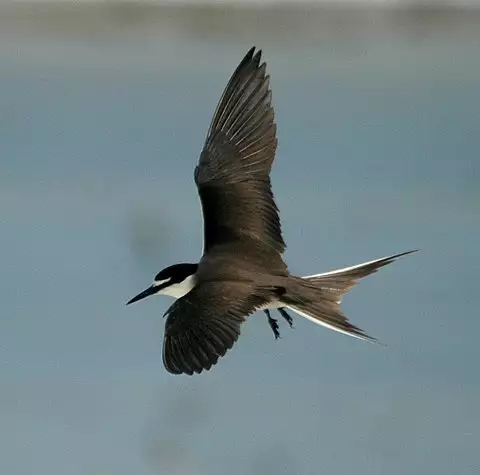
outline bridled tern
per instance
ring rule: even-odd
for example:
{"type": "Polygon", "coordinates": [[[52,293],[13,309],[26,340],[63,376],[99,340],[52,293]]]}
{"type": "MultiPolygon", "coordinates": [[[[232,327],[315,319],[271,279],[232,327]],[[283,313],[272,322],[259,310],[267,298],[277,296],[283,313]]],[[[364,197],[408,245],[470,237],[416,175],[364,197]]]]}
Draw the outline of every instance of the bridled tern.
{"type": "Polygon", "coordinates": [[[340,309],[342,295],[355,285],[357,280],[371,274],[399,257],[416,251],[409,251],[338,270],[302,277],[291,275],[283,259],[285,248],[278,211],[271,188],[270,174],[277,146],[276,129],[271,93],[265,62],[261,63],[261,51],[255,51],[255,47],[248,52],[231,77],[216,108],[194,175],[202,207],[204,223],[204,251],[199,263],[186,263],[173,265],[164,269],[156,275],[151,286],[130,300],[127,305],[152,295],[168,295],[176,299],[167,311],[163,347],[163,363],[170,373],[191,375],[211,368],[233,345],[238,338],[242,323],[257,310],[264,310],[276,339],[279,335],[277,321],[271,317],[270,310],[275,308],[291,326],[293,321],[287,309],[320,325],[363,340],[377,341],[349,322],[340,309]]]}

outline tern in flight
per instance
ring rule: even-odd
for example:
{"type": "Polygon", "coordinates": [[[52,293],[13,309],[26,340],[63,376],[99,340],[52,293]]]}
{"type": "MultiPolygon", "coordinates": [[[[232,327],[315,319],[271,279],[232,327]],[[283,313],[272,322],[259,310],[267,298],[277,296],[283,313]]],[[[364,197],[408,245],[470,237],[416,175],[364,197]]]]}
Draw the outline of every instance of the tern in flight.
{"type": "Polygon", "coordinates": [[[277,339],[279,335],[277,321],[271,317],[270,310],[275,309],[291,326],[293,321],[287,309],[315,323],[344,334],[364,340],[377,341],[352,324],[340,309],[341,297],[361,278],[371,274],[399,257],[416,251],[409,251],[341,269],[303,277],[293,276],[282,258],[286,245],[282,236],[280,220],[271,187],[270,174],[277,146],[276,128],[272,98],[265,62],[261,62],[261,51],[255,51],[255,46],[246,55],[234,72],[222,95],[213,117],[194,175],[202,207],[204,223],[204,244],[203,255],[198,263],[185,263],[169,266],[156,275],[152,285],[129,301],[128,305],[152,295],[168,295],[176,299],[167,311],[163,347],[163,362],[169,372],[175,374],[193,374],[208,370],[234,345],[240,334],[241,326],[254,311],[263,310],[277,339]]]}

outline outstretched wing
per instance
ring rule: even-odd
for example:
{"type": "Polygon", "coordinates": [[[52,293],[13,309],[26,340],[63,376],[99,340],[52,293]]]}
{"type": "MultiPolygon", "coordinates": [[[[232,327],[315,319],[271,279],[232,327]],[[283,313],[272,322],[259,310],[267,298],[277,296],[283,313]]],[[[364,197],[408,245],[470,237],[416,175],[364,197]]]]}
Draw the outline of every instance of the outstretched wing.
{"type": "Polygon", "coordinates": [[[259,243],[270,252],[283,253],[286,246],[282,237],[280,221],[277,207],[274,200],[269,176],[277,147],[276,129],[269,85],[269,77],[266,73],[266,63],[260,64],[261,52],[252,48],[239,65],[230,80],[220,100],[214,115],[198,165],[195,170],[195,178],[202,206],[204,221],[204,254],[210,251],[215,245],[254,241],[257,247],[259,243]]]}
{"type": "Polygon", "coordinates": [[[240,326],[250,314],[268,301],[268,297],[271,293],[271,289],[255,289],[252,283],[246,282],[210,281],[198,285],[183,297],[175,301],[166,313],[167,317],[163,347],[163,361],[166,369],[171,373],[178,374],[185,373],[190,375],[210,369],[234,344],[240,333],[240,326]]]}

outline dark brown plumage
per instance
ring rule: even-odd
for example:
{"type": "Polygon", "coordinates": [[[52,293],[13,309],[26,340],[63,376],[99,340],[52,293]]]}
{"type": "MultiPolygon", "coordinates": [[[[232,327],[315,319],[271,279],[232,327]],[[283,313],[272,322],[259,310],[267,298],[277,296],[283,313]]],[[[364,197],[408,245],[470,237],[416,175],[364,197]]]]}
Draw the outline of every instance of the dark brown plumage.
{"type": "Polygon", "coordinates": [[[269,176],[277,147],[276,129],[266,64],[260,63],[261,52],[252,47],[234,72],[223,93],[214,114],[194,176],[201,201],[204,220],[204,255],[198,268],[199,285],[172,305],[168,311],[163,356],[166,368],[173,373],[182,372],[189,374],[210,368],[231,347],[238,337],[241,323],[260,306],[267,303],[276,293],[270,284],[265,288],[255,285],[251,278],[265,268],[262,262],[280,275],[288,275],[281,256],[286,246],[282,236],[278,209],[274,200],[269,176]],[[211,338],[218,344],[215,348],[209,344],[211,338]]]}
{"type": "Polygon", "coordinates": [[[361,339],[375,341],[363,331],[351,323],[340,309],[340,298],[361,278],[371,274],[408,252],[327,273],[304,277],[297,277],[290,274],[283,258],[285,248],[278,211],[271,188],[270,174],[277,146],[275,118],[266,64],[261,62],[261,52],[252,48],[236,69],[222,95],[213,117],[194,175],[201,202],[204,220],[204,245],[203,256],[198,264],[183,264],[171,266],[158,273],[153,285],[132,299],[130,304],[151,295],[162,293],[179,298],[167,309],[162,361],[168,371],[175,374],[193,374],[208,370],[233,346],[240,333],[241,324],[256,310],[264,309],[276,338],[279,336],[277,321],[271,318],[268,308],[277,309],[285,320],[292,326],[292,319],[285,309],[290,309],[318,324],[361,339]]]}
{"type": "Polygon", "coordinates": [[[233,346],[240,333],[240,326],[251,312],[268,302],[274,289],[257,287],[253,289],[250,282],[215,281],[208,281],[195,287],[186,295],[175,302],[167,311],[168,316],[165,331],[163,358],[166,369],[171,372],[177,374],[182,373],[191,374],[200,372],[204,369],[208,369],[233,346]]]}
{"type": "Polygon", "coordinates": [[[261,52],[254,53],[253,47],[237,68],[229,82],[220,100],[214,115],[198,165],[195,170],[195,179],[201,200],[204,218],[204,253],[210,252],[212,246],[229,242],[255,240],[281,254],[286,246],[282,236],[278,209],[274,201],[269,175],[273,162],[277,145],[276,130],[268,77],[265,63],[260,64],[261,52]]]}

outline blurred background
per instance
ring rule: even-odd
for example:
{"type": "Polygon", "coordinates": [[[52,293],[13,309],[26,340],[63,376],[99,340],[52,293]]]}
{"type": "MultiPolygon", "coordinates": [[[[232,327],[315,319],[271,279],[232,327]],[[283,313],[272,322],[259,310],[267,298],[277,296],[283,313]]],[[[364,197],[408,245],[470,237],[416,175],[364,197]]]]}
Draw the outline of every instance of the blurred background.
{"type": "Polygon", "coordinates": [[[480,411],[478,278],[480,217],[480,12],[474,2],[353,2],[349,3],[223,2],[185,5],[181,2],[112,2],[2,2],[0,9],[0,401],[0,473],[7,475],[116,475],[379,474],[468,475],[480,472],[480,411]],[[272,178],[288,248],[286,258],[293,272],[302,275],[350,265],[416,247],[421,250],[365,280],[346,297],[343,308],[355,323],[387,345],[383,348],[339,335],[297,318],[294,331],[280,321],[282,338],[276,342],[263,314],[252,316],[233,350],[211,371],[196,377],[174,377],[165,371],[160,357],[167,297],[148,300],[126,309],[125,302],[148,285],[156,272],[175,262],[197,262],[202,250],[202,219],[192,175],[215,105],[231,73],[252,44],[262,48],[270,72],[278,123],[279,147],[272,178]]]}

